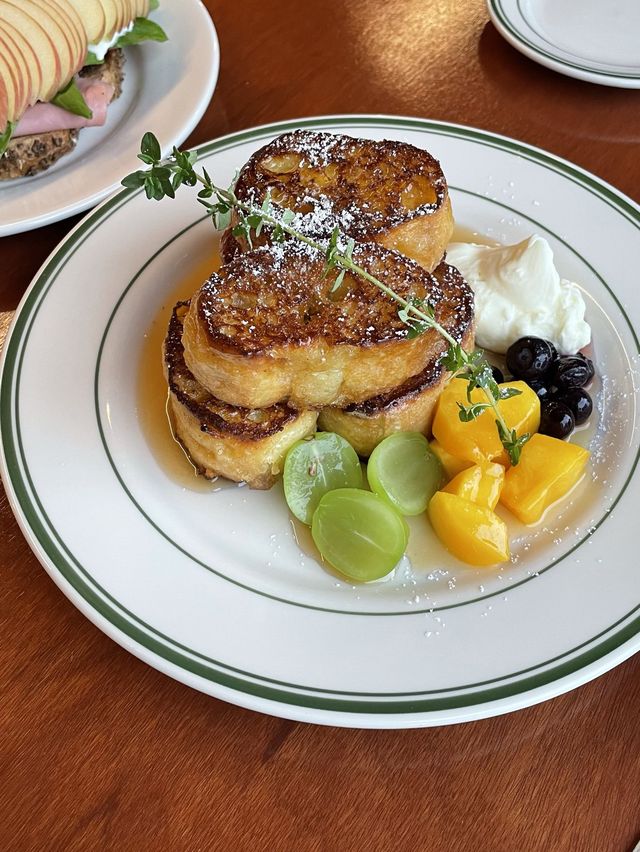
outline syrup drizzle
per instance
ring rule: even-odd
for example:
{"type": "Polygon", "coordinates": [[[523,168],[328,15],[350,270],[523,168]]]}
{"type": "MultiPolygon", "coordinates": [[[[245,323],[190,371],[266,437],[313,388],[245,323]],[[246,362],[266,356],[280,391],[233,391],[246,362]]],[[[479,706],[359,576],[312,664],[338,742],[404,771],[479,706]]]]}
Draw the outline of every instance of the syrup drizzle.
{"type": "Polygon", "coordinates": [[[209,492],[222,486],[217,480],[210,481],[198,474],[182,446],[174,436],[167,406],[168,390],[163,370],[162,351],[163,343],[174,306],[178,301],[189,299],[220,264],[219,246],[216,242],[206,257],[193,265],[162,304],[144,336],[138,373],[137,406],[138,419],[149,446],[159,465],[169,478],[182,487],[191,490],[209,492]]]}

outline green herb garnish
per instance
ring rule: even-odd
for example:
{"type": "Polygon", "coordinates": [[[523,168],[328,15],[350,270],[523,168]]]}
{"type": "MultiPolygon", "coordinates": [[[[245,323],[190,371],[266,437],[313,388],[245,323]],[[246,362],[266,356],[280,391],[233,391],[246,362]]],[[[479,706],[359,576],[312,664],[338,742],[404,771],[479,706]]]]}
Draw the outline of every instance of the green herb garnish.
{"type": "Polygon", "coordinates": [[[16,122],[8,122],[4,131],[0,136],[0,157],[3,155],[7,148],[11,139],[14,130],[16,126],[16,122]]]}
{"type": "Polygon", "coordinates": [[[518,465],[522,448],[529,439],[530,434],[519,435],[508,427],[498,406],[498,401],[520,394],[516,388],[500,389],[482,353],[477,351],[467,353],[449,332],[437,322],[432,306],[417,298],[405,299],[352,260],[353,240],[345,240],[336,227],[326,245],[311,238],[292,227],[293,212],[273,204],[269,194],[260,207],[240,200],[232,187],[224,189],[215,185],[204,168],[201,175],[193,168],[198,155],[194,152],[181,152],[175,146],[171,155],[163,161],[159,142],[152,133],[145,133],[138,158],[150,168],[131,173],[121,181],[126,188],[143,188],[148,198],[160,200],[166,196],[174,199],[176,190],[182,183],[193,187],[198,183],[203,185],[198,194],[198,200],[207,210],[217,229],[233,210],[238,220],[233,230],[234,236],[244,238],[252,247],[252,233],[259,234],[264,225],[272,229],[272,240],[281,241],[288,235],[324,253],[326,258],[324,274],[328,275],[334,269],[339,270],[332,291],[339,287],[347,271],[368,281],[400,305],[398,316],[409,328],[409,334],[414,337],[429,329],[435,330],[449,345],[441,360],[442,365],[455,376],[466,379],[468,405],[459,404],[461,421],[468,422],[475,419],[486,410],[492,409],[500,439],[513,465],[518,465]],[[475,388],[481,389],[487,401],[480,403],[472,403],[471,394],[475,388]]]}
{"type": "Polygon", "coordinates": [[[144,41],[150,41],[163,42],[169,39],[161,27],[155,22],[147,18],[140,17],[135,19],[133,28],[121,36],[117,41],[114,47],[118,48],[137,44],[144,41]]]}
{"type": "Polygon", "coordinates": [[[51,103],[52,103],[71,113],[90,119],[93,115],[73,77],[70,82],[52,98],[51,103]]]}

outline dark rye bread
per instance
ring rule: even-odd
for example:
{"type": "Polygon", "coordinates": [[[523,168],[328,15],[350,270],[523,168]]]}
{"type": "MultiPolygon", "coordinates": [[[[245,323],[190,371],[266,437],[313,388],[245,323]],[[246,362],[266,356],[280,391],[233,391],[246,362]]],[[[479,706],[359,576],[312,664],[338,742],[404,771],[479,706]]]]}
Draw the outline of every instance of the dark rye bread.
{"type": "MultiPolygon", "coordinates": [[[[433,330],[412,338],[398,315],[399,304],[361,276],[346,274],[339,288],[333,292],[336,270],[325,276],[325,255],[299,242],[289,241],[240,254],[208,279],[193,298],[184,325],[185,362],[197,380],[215,396],[240,407],[262,408],[283,401],[298,409],[348,405],[391,390],[424,368],[426,363],[445,349],[444,340],[433,330]]],[[[375,243],[355,244],[352,260],[407,300],[412,297],[429,301],[441,323],[455,307],[448,303],[437,280],[418,264],[375,243]]]]}
{"type": "MultiPolygon", "coordinates": [[[[389,392],[370,397],[363,402],[350,405],[344,408],[327,407],[321,411],[318,423],[320,429],[337,433],[349,441],[359,454],[364,457],[368,456],[381,440],[396,431],[417,431],[429,436],[437,400],[450,375],[439,362],[439,357],[429,359],[423,370],[389,392]]],[[[473,293],[456,268],[443,262],[432,272],[442,289],[449,307],[443,323],[446,330],[468,351],[474,347],[474,306],[473,293]]]]}
{"type": "Polygon", "coordinates": [[[185,364],[182,342],[183,322],[190,302],[179,302],[174,309],[164,344],[164,367],[170,393],[169,404],[175,433],[199,471],[209,479],[219,475],[234,481],[244,481],[254,488],[269,488],[281,471],[287,451],[294,442],[315,432],[317,412],[297,412],[283,404],[257,410],[231,406],[214,397],[199,384],[185,364]]]}
{"type": "MultiPolygon", "coordinates": [[[[261,205],[269,192],[273,202],[296,212],[294,227],[311,237],[325,241],[336,226],[343,235],[364,242],[375,242],[411,257],[430,271],[442,260],[453,229],[453,220],[447,184],[439,163],[427,152],[404,142],[357,139],[348,136],[308,130],[298,130],[279,137],[256,152],[241,170],[234,190],[240,200],[261,205]]],[[[237,251],[236,240],[241,250],[249,248],[243,238],[228,237],[223,244],[224,259],[228,261],[237,251]]],[[[269,231],[265,228],[255,244],[263,244],[269,240],[269,231]]]]}
{"type": "MultiPolygon", "coordinates": [[[[47,169],[63,156],[73,150],[78,138],[79,130],[57,130],[44,133],[18,137],[11,140],[4,154],[0,159],[0,180],[7,180],[22,177],[29,177],[47,169]]],[[[80,75],[114,85],[114,100],[121,95],[125,59],[123,49],[115,49],[108,52],[102,65],[88,66],[80,71],[80,75]]]]}
{"type": "Polygon", "coordinates": [[[11,140],[4,154],[0,159],[0,180],[7,180],[22,177],[29,177],[47,169],[63,156],[73,150],[76,144],[79,130],[60,130],[46,133],[17,137],[11,140]]]}

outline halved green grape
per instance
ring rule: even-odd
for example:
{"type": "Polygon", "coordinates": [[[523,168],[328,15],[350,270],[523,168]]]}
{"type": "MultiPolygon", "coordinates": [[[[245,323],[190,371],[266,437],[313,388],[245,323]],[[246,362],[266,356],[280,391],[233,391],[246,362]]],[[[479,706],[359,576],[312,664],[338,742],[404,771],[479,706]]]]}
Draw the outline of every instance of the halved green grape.
{"type": "Polygon", "coordinates": [[[425,511],[432,496],[445,482],[444,469],[439,459],[431,449],[424,435],[414,432],[397,432],[384,439],[374,450],[370,457],[367,469],[367,476],[371,489],[404,515],[417,515],[425,511]]]}
{"type": "Polygon", "coordinates": [[[310,439],[300,441],[293,445],[287,454],[284,467],[284,490],[287,503],[292,513],[305,524],[310,525],[316,508],[323,495],[332,490],[345,487],[362,488],[365,483],[360,462],[356,452],[346,440],[337,434],[318,432],[310,439]]]}
{"type": "Polygon", "coordinates": [[[403,555],[408,542],[409,530],[405,521],[387,502],[369,491],[350,488],[343,488],[329,492],[322,497],[313,516],[312,537],[323,558],[334,568],[349,579],[364,582],[376,580],[390,573],[403,555]]]}

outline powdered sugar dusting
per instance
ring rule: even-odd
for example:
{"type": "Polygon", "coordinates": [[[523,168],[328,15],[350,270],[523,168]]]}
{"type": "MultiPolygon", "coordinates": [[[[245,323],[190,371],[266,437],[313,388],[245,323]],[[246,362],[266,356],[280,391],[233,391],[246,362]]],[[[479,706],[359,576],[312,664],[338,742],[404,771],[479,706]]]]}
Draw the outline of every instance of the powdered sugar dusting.
{"type": "MultiPolygon", "coordinates": [[[[299,240],[291,239],[240,254],[204,283],[198,297],[198,312],[213,343],[222,344],[247,353],[260,352],[285,340],[290,344],[307,345],[313,339],[324,338],[329,345],[344,344],[361,346],[393,339],[407,339],[409,330],[398,314],[398,303],[358,275],[347,275],[338,291],[333,289],[336,272],[325,273],[325,253],[299,240]]],[[[354,245],[353,261],[405,298],[414,297],[427,300],[436,307],[443,301],[443,292],[437,280],[419,265],[397,252],[370,243],[354,245]]],[[[424,338],[427,342],[435,335],[428,332],[424,338]]]]}
{"type": "Polygon", "coordinates": [[[273,192],[275,202],[302,214],[302,232],[327,237],[336,225],[348,236],[359,239],[370,238],[420,216],[431,216],[443,208],[448,195],[446,181],[439,164],[429,153],[406,143],[387,140],[377,142],[317,131],[300,130],[280,136],[255,153],[241,171],[236,186],[236,193],[241,200],[261,204],[269,190],[273,192]],[[416,196],[419,185],[424,192],[416,196]]]}

